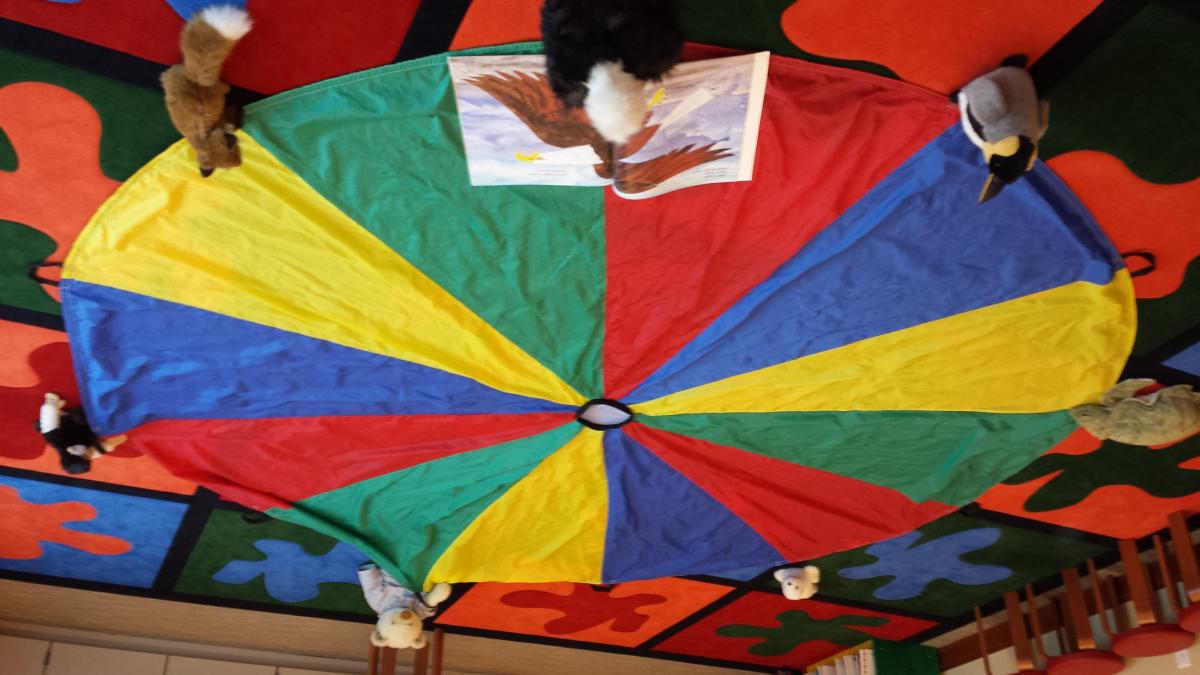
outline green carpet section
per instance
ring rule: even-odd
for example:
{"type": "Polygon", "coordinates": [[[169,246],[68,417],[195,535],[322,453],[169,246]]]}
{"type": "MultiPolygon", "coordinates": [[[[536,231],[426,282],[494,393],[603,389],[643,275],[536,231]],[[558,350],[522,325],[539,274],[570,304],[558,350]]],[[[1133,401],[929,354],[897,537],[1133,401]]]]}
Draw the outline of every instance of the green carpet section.
{"type": "Polygon", "coordinates": [[[303,500],[287,510],[271,509],[270,515],[309,527],[357,546],[408,588],[422,589],[424,577],[459,534],[490,505],[546,458],[578,433],[581,427],[573,423],[530,437],[455,455],[370,479],[303,500]],[[378,533],[380,539],[364,540],[356,533],[378,533]]]}
{"type": "MultiPolygon", "coordinates": [[[[229,566],[263,561],[267,556],[255,546],[256,542],[272,541],[279,547],[284,541],[299,546],[307,556],[325,556],[339,545],[337,541],[306,528],[275,520],[259,524],[245,523],[240,513],[218,509],[211,514],[175,587],[176,592],[317,609],[362,614],[374,614],[366,604],[360,587],[357,583],[325,582],[316,585],[317,596],[304,601],[284,602],[267,591],[268,577],[274,570],[266,568],[263,574],[243,583],[226,583],[213,579],[229,566]]],[[[292,565],[277,571],[284,574],[288,581],[295,583],[296,567],[292,565]]],[[[340,575],[348,579],[353,575],[348,572],[340,575]]]]}
{"type": "Polygon", "coordinates": [[[59,304],[48,295],[39,284],[27,276],[28,266],[45,260],[55,249],[55,243],[50,237],[35,229],[12,221],[0,220],[0,304],[54,314],[60,314],[59,304]]]}
{"type": "Polygon", "coordinates": [[[780,18],[784,10],[794,4],[794,0],[738,0],[734,2],[727,0],[681,0],[680,5],[685,39],[693,42],[723,46],[751,51],[768,50],[775,54],[800,58],[809,61],[854,69],[898,79],[897,75],[885,66],[871,62],[829,58],[805,52],[794,45],[786,36],[781,27],[780,18]]]}
{"type": "Polygon", "coordinates": [[[875,639],[873,642],[876,671],[884,673],[904,673],[908,675],[936,675],[941,672],[937,649],[918,644],[888,641],[875,639]]]}
{"type": "Polygon", "coordinates": [[[11,143],[2,129],[0,129],[0,171],[16,171],[18,164],[18,160],[14,149],[11,143]]]}
{"type": "Polygon", "coordinates": [[[1100,150],[1116,156],[1141,178],[1156,183],[1178,183],[1200,177],[1200,134],[1196,130],[1200,96],[1200,7],[1194,0],[1154,0],[1045,94],[1052,103],[1050,128],[1039,149],[1044,159],[1075,150],[1100,150]]]}
{"type": "Polygon", "coordinates": [[[839,616],[828,619],[819,619],[802,610],[790,610],[779,613],[775,618],[778,626],[761,626],[741,624],[722,625],[716,628],[715,633],[720,636],[731,638],[755,638],[760,641],[747,647],[747,652],[761,656],[782,656],[792,651],[802,644],[813,641],[825,641],[844,647],[850,647],[871,639],[871,635],[855,629],[855,627],[877,627],[887,624],[889,619],[882,617],[856,616],[839,616]]]}
{"type": "MultiPolygon", "coordinates": [[[[60,86],[85,98],[99,113],[103,130],[100,151],[102,172],[111,179],[123,181],[179,137],[169,121],[160,91],[140,88],[56,63],[0,48],[0,87],[16,82],[37,81],[60,86]]],[[[5,141],[0,143],[0,167],[7,168],[4,163],[15,161],[4,157],[12,154],[11,146],[5,141]]]]}
{"type": "MultiPolygon", "coordinates": [[[[883,558],[870,554],[873,545],[826,556],[812,562],[822,570],[820,593],[828,598],[848,600],[948,617],[960,615],[975,606],[991,601],[1007,591],[1021,588],[1026,583],[1034,583],[1106,551],[1104,547],[1079,539],[1051,535],[956,514],[951,514],[920,528],[919,537],[910,542],[902,555],[879,553],[883,558]],[[1011,573],[998,581],[976,585],[952,581],[978,565],[1005,568],[1011,573]],[[877,596],[889,594],[882,588],[899,583],[915,596],[902,599],[885,599],[877,596]],[[881,575],[858,579],[844,577],[838,572],[855,568],[878,569],[881,575]]],[[[1004,570],[998,569],[993,576],[1003,576],[1004,570]]]]}
{"type": "Polygon", "coordinates": [[[589,399],[601,396],[604,296],[606,285],[603,191],[597,188],[545,187],[471,187],[461,142],[454,93],[444,57],[438,56],[350,76],[268,99],[249,108],[247,130],[279,159],[337,207],[435,281],[482,318],[589,399]]]}
{"type": "Polygon", "coordinates": [[[1137,356],[1144,356],[1196,324],[1200,318],[1200,258],[1196,258],[1189,263],[1179,289],[1173,293],[1161,298],[1137,300],[1138,325],[1133,354],[1137,356]]]}
{"type": "Polygon", "coordinates": [[[1076,426],[1065,413],[1010,415],[979,413],[904,411],[868,411],[864,412],[818,412],[702,414],[654,417],[639,414],[638,420],[646,425],[898,490],[916,503],[932,500],[954,505],[966,504],[993,485],[998,477],[1011,475],[1070,433],[1076,426]],[[889,461],[893,456],[904,461],[889,461]]]}
{"type": "Polygon", "coordinates": [[[1165,448],[1154,449],[1105,441],[1098,450],[1082,455],[1051,454],[1039,458],[1024,469],[1003,482],[1007,485],[1017,485],[1050,475],[1055,476],[1029,497],[1023,507],[1033,513],[1057,510],[1079,504],[1098,488],[1111,485],[1125,485],[1138,488],[1155,497],[1166,498],[1184,497],[1200,491],[1200,471],[1180,468],[1180,464],[1200,456],[1200,434],[1165,448]]]}

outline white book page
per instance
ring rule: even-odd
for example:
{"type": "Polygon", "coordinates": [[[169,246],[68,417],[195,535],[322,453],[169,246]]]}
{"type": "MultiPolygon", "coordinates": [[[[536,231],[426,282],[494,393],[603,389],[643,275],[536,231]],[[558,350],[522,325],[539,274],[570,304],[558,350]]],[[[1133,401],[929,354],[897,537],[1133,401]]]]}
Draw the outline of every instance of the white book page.
{"type": "Polygon", "coordinates": [[[649,141],[635,153],[619,160],[615,190],[620,196],[631,199],[644,199],[691,186],[711,183],[749,181],[752,177],[769,64],[769,51],[754,54],[683,63],[674,68],[657,91],[651,93],[649,127],[657,127],[649,141]]]}
{"type": "Polygon", "coordinates": [[[542,55],[451,57],[448,61],[455,92],[470,181],[473,186],[521,185],[601,186],[610,184],[611,180],[599,177],[595,165],[601,161],[588,139],[596,136],[587,124],[574,128],[544,81],[545,59],[542,55]],[[483,77],[491,84],[480,87],[483,77]],[[503,92],[498,96],[484,89],[503,92]]]}

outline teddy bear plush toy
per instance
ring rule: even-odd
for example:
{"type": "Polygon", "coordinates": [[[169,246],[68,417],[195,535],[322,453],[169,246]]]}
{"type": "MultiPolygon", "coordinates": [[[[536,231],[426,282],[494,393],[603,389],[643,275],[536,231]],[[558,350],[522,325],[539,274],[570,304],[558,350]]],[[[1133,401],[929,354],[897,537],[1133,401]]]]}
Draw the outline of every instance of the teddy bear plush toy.
{"type": "Polygon", "coordinates": [[[447,599],[451,592],[450,585],[443,583],[435,584],[430,591],[418,594],[400,585],[397,580],[372,562],[358,568],[358,575],[367,603],[378,615],[376,627],[370,637],[371,643],[379,647],[422,649],[427,642],[423,630],[423,620],[434,615],[436,606],[447,599]]]}
{"type": "Polygon", "coordinates": [[[802,568],[789,568],[779,569],[774,572],[774,577],[781,585],[784,596],[790,600],[801,600],[813,597],[817,592],[820,579],[820,570],[815,566],[810,565],[802,568]]]}
{"type": "Polygon", "coordinates": [[[1158,388],[1154,379],[1130,379],[1118,383],[1102,396],[1098,404],[1086,404],[1071,409],[1069,413],[1081,427],[1096,437],[1130,445],[1147,446],[1169,444],[1200,432],[1200,393],[1195,392],[1190,385],[1178,385],[1158,388]]]}

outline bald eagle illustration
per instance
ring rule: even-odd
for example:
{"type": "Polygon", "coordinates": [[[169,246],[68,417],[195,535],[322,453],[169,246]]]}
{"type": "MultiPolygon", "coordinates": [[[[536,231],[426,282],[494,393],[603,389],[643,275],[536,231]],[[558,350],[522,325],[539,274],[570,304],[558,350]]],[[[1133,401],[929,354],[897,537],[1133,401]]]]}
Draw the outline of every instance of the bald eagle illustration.
{"type": "MultiPolygon", "coordinates": [[[[688,145],[641,162],[621,161],[640,151],[660,129],[658,124],[645,126],[626,143],[615,148],[596,131],[582,107],[565,107],[555,95],[545,74],[516,71],[481,75],[469,78],[466,82],[484,91],[506,107],[544,143],[561,149],[589,145],[601,161],[593,166],[601,179],[616,179],[615,186],[619,191],[632,194],[647,191],[670,178],[697,166],[732,155],[727,150],[710,143],[700,146],[688,145]]],[[[649,121],[650,114],[648,110],[643,124],[649,121]]]]}

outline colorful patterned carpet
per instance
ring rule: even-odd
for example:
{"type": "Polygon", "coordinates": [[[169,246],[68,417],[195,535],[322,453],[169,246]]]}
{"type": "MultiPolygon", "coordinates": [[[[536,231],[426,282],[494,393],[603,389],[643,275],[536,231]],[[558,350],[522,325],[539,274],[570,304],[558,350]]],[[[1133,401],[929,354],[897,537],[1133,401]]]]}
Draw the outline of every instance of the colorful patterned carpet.
{"type": "MultiPolygon", "coordinates": [[[[183,17],[204,3],[197,0],[29,0],[0,4],[0,577],[143,596],[364,622],[374,621],[354,579],[359,550],[293,524],[248,520],[244,509],[171,475],[147,458],[119,448],[83,478],[64,476],[31,425],[44,390],[78,399],[56,294],[26,277],[29,264],[61,258],[93,212],[131,174],[177,139],[161,103],[157,74],[179,58],[176,43],[183,17]]],[[[1200,140],[1193,126],[1200,100],[1200,6],[1188,0],[1102,0],[860,3],[834,0],[682,0],[687,37],[695,42],[772,52],[898,78],[944,93],[1016,52],[1030,55],[1034,77],[1053,104],[1052,123],[1040,155],[1085,203],[1121,252],[1150,252],[1155,264],[1135,279],[1139,334],[1125,374],[1200,386],[1200,140]]],[[[1028,583],[1052,588],[1058,569],[1114,555],[1114,538],[1141,537],[1164,526],[1166,514],[1178,510],[1200,511],[1200,436],[1154,450],[1100,441],[1079,431],[960,511],[897,538],[815,560],[824,572],[820,595],[811,601],[786,602],[765,569],[741,569],[714,576],[601,585],[461,585],[436,621],[448,631],[760,670],[805,664],[871,637],[920,641],[960,626],[977,604],[998,608],[1001,593],[1028,583]]],[[[257,27],[237,50],[226,72],[242,102],[340,74],[453,49],[537,39],[537,0],[360,0],[330,19],[316,0],[248,0],[257,27]]]]}

